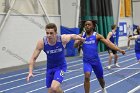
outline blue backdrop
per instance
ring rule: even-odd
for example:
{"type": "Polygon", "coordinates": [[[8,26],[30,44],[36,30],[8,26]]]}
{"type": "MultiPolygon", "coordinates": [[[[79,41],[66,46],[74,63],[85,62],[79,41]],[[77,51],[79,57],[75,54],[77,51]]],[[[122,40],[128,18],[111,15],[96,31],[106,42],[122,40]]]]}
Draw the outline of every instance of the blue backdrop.
{"type": "MultiPolygon", "coordinates": [[[[65,56],[74,56],[78,54],[78,50],[75,48],[74,47],[74,40],[72,40],[66,45],[65,52],[65,56]]],[[[61,27],[61,34],[79,34],[79,30],[81,29],[78,28],[69,28],[62,26],[61,27]]]]}

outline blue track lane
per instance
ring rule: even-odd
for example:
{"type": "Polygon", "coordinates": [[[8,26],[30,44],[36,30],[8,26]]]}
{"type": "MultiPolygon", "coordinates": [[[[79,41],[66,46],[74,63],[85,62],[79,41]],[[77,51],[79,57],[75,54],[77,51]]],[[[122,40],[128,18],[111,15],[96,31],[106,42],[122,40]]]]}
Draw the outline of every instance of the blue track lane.
{"type": "MultiPolygon", "coordinates": [[[[106,82],[106,86],[108,93],[126,93],[131,90],[140,85],[140,63],[139,65],[136,61],[135,54],[133,49],[129,50],[127,50],[126,55],[123,56],[122,54],[118,53],[119,56],[119,60],[118,61],[121,67],[119,68],[112,66],[111,70],[106,69],[106,67],[108,64],[108,53],[106,52],[99,53],[100,55],[101,61],[104,68],[104,77],[106,82]]],[[[20,69],[17,71],[12,72],[12,71],[8,73],[0,74],[0,93],[47,93],[47,89],[45,85],[45,75],[46,67],[45,65],[41,65],[41,66],[36,67],[34,71],[35,72],[34,76],[35,74],[34,78],[31,78],[30,82],[26,82],[26,77],[28,73],[28,68],[24,69],[20,69]]],[[[68,69],[64,76],[64,80],[62,84],[62,88],[65,92],[66,93],[84,93],[83,83],[84,79],[83,69],[82,68],[83,64],[82,62],[82,58],[78,57],[72,57],[72,58],[67,60],[68,68],[68,69]]],[[[101,93],[101,88],[95,76],[94,71],[91,76],[91,84],[90,93],[101,93]]],[[[134,93],[140,93],[140,90],[139,90],[134,93]]]]}

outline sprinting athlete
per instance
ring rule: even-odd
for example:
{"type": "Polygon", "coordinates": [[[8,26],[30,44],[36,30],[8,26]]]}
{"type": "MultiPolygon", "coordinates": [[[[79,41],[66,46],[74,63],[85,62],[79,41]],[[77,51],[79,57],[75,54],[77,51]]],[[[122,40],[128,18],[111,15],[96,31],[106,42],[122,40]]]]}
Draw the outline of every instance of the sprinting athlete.
{"type": "Polygon", "coordinates": [[[91,20],[87,21],[86,21],[84,25],[85,31],[85,33],[81,35],[81,36],[86,39],[84,40],[86,41],[82,42],[78,40],[75,41],[75,47],[77,47],[82,44],[83,56],[83,62],[84,78],[84,87],[85,93],[90,93],[90,78],[92,70],[93,70],[102,88],[102,92],[104,93],[108,93],[107,92],[105,88],[105,83],[103,75],[103,70],[100,60],[98,53],[98,42],[100,41],[107,45],[112,49],[120,52],[123,54],[125,54],[125,51],[120,49],[112,43],[107,40],[101,35],[99,34],[94,30],[95,26],[96,26],[94,21],[89,21],[91,20]]]}
{"type": "Polygon", "coordinates": [[[71,39],[75,40],[79,40],[83,41],[86,40],[78,35],[74,34],[69,34],[57,35],[57,28],[55,24],[54,23],[50,23],[46,26],[45,31],[46,29],[46,36],[42,39],[39,40],[32,56],[29,62],[29,73],[27,77],[27,81],[29,81],[30,77],[34,76],[33,75],[33,67],[36,60],[42,50],[46,53],[47,57],[47,62],[46,79],[46,85],[48,89],[48,93],[63,93],[62,88],[61,90],[60,84],[62,83],[63,79],[64,72],[66,72],[67,66],[64,54],[64,49],[66,45],[71,39]]]}

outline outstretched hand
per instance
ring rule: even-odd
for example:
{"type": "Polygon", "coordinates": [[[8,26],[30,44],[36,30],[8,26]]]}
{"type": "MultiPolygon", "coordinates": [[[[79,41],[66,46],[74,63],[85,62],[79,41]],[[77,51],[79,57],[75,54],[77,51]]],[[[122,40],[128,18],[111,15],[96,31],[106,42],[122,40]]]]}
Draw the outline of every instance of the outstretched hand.
{"type": "Polygon", "coordinates": [[[28,83],[30,79],[30,77],[34,77],[34,75],[32,74],[28,74],[27,78],[26,79],[28,83]]]}
{"type": "Polygon", "coordinates": [[[83,42],[87,39],[84,38],[82,36],[80,41],[83,42]]]}
{"type": "Polygon", "coordinates": [[[124,55],[125,54],[125,50],[120,50],[120,52],[124,55]]]}

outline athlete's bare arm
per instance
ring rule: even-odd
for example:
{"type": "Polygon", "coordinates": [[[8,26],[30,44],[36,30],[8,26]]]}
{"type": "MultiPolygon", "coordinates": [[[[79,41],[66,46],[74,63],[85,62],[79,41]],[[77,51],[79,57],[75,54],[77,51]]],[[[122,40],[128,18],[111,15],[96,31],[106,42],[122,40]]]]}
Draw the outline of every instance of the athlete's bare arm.
{"type": "Polygon", "coordinates": [[[96,35],[97,40],[99,40],[109,47],[110,48],[117,51],[122,52],[120,53],[125,54],[125,52],[126,51],[122,50],[116,46],[111,42],[110,42],[101,35],[99,34],[96,35]]]}
{"type": "Polygon", "coordinates": [[[27,81],[29,81],[29,78],[33,76],[33,67],[36,60],[40,53],[43,48],[43,39],[39,40],[33,53],[31,58],[29,62],[29,75],[27,77],[27,81]]]}
{"type": "Polygon", "coordinates": [[[72,39],[73,40],[78,40],[82,41],[86,40],[79,35],[73,34],[66,34],[68,35],[65,34],[63,35],[61,35],[64,48],[68,42],[72,39]]]}
{"type": "MultiPolygon", "coordinates": [[[[112,32],[109,32],[106,39],[110,42],[111,42],[110,39],[112,35],[112,32]]],[[[113,44],[113,43],[112,42],[112,44],[113,44]]]]}
{"type": "Polygon", "coordinates": [[[134,35],[136,36],[132,36],[128,37],[128,49],[130,49],[130,41],[132,40],[136,40],[137,39],[139,35],[134,35]]]}
{"type": "MultiPolygon", "coordinates": [[[[76,48],[78,48],[83,42],[84,41],[76,40],[75,39],[74,46],[76,48]]],[[[82,34],[80,34],[78,35],[82,37],[82,34]]]]}
{"type": "Polygon", "coordinates": [[[129,37],[129,40],[133,40],[137,39],[139,35],[137,35],[129,37]]]}

